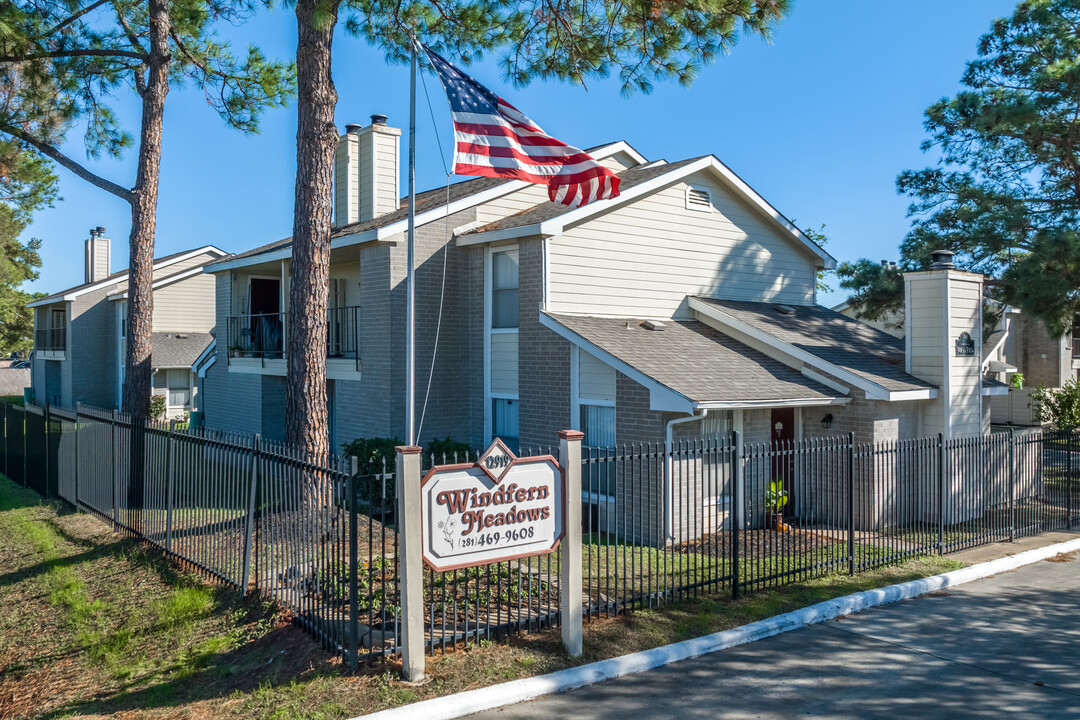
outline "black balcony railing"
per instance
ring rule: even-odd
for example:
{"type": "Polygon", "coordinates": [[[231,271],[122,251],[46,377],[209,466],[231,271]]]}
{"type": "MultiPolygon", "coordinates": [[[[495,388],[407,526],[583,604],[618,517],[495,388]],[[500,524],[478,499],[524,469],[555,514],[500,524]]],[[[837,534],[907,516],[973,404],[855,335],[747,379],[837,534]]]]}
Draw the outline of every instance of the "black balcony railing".
{"type": "MultiPolygon", "coordinates": [[[[279,359],[285,356],[287,329],[287,315],[283,313],[238,315],[228,317],[228,329],[227,336],[229,356],[268,359],[279,359]]],[[[355,360],[359,370],[360,346],[360,307],[350,307],[329,308],[327,315],[327,357],[332,358],[346,358],[355,360]]]]}
{"type": "Polygon", "coordinates": [[[35,331],[35,349],[39,351],[64,351],[66,348],[66,332],[65,328],[42,328],[35,331]]]}

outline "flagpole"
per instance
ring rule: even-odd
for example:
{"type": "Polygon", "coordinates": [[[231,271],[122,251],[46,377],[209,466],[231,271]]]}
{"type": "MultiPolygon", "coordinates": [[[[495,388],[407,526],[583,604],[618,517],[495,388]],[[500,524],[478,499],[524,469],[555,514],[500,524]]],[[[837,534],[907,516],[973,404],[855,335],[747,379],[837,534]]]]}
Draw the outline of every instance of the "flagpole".
{"type": "Polygon", "coordinates": [[[406,377],[406,417],[408,446],[415,446],[417,441],[415,433],[415,279],[414,272],[415,250],[415,180],[416,88],[417,60],[415,38],[413,36],[411,54],[408,178],[407,280],[406,377]]]}

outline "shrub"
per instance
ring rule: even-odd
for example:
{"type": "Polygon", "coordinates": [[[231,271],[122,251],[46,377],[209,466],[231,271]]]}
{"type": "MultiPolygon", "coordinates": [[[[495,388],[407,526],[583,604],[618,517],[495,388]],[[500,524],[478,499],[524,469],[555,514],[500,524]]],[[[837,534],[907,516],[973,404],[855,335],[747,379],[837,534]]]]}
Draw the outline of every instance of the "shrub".
{"type": "Polygon", "coordinates": [[[426,450],[427,457],[434,457],[435,464],[456,463],[464,463],[474,460],[472,449],[468,444],[456,441],[447,437],[442,439],[434,438],[428,443],[426,450]]]}
{"type": "Polygon", "coordinates": [[[1080,385],[1074,380],[1067,383],[1058,389],[1050,389],[1041,385],[1034,390],[1031,395],[1033,406],[1033,416],[1040,422],[1050,422],[1060,431],[1069,431],[1080,427],[1080,385]]]}
{"type": "Polygon", "coordinates": [[[163,419],[166,413],[166,398],[162,395],[152,395],[150,402],[150,416],[152,420],[159,421],[163,419]]]}
{"type": "Polygon", "coordinates": [[[394,473],[396,458],[396,447],[402,444],[399,438],[377,437],[367,438],[361,437],[342,445],[344,452],[347,456],[355,456],[358,461],[359,474],[363,475],[374,474],[383,472],[383,461],[386,460],[386,472],[394,473]]]}

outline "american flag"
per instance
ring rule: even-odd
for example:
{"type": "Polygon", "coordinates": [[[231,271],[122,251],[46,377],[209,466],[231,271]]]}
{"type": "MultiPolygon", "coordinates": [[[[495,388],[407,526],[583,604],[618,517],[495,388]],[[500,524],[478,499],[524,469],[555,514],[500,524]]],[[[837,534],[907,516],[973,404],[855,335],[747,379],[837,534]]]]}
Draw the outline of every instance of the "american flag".
{"type": "Polygon", "coordinates": [[[615,198],[619,195],[619,178],[586,153],[549,136],[535,123],[510,104],[426,47],[426,52],[448,95],[455,132],[454,172],[458,174],[517,179],[547,186],[550,200],[569,206],[579,207],[599,199],[615,198]]]}

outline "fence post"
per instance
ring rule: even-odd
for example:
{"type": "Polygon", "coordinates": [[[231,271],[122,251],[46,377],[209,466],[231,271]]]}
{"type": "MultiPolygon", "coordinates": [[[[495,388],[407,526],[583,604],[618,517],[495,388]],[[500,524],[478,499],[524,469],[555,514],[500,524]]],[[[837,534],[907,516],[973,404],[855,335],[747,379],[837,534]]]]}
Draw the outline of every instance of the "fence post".
{"type": "Polygon", "coordinates": [[[1016,526],[1016,505],[1015,501],[1016,493],[1016,483],[1015,444],[1015,431],[1010,429],[1008,434],[1009,442],[1009,451],[1008,455],[1009,469],[1009,538],[1010,542],[1015,542],[1016,526]]]}
{"type": "Polygon", "coordinates": [[[743,525],[743,493],[744,487],[743,460],[743,447],[740,433],[732,431],[732,482],[733,506],[731,516],[731,551],[729,555],[732,559],[732,594],[734,600],[739,597],[740,580],[739,536],[743,525]]]}
{"type": "Polygon", "coordinates": [[[855,575],[855,515],[854,504],[855,482],[855,432],[850,432],[848,436],[848,467],[847,471],[848,493],[847,503],[848,529],[848,557],[849,575],[855,575]]]}
{"type": "Polygon", "coordinates": [[[0,428],[3,432],[2,438],[4,454],[4,474],[9,477],[8,459],[10,454],[10,449],[8,445],[8,403],[0,403],[0,408],[2,408],[2,418],[0,428]]]}
{"type": "Polygon", "coordinates": [[[260,435],[256,434],[252,441],[252,466],[250,476],[250,484],[248,502],[248,508],[245,532],[243,555],[243,564],[242,575],[240,579],[241,594],[245,597],[248,591],[250,567],[251,563],[252,546],[258,477],[260,446],[260,435]]]}
{"type": "Polygon", "coordinates": [[[349,659],[351,672],[357,673],[359,665],[359,653],[358,594],[359,590],[358,581],[358,537],[356,479],[358,472],[358,458],[353,455],[350,459],[350,468],[347,486],[347,506],[349,514],[349,574],[350,580],[349,595],[350,599],[349,632],[349,659]]]}
{"type": "Polygon", "coordinates": [[[1065,484],[1066,502],[1066,528],[1071,530],[1073,523],[1072,496],[1072,488],[1073,484],[1072,480],[1073,470],[1072,456],[1073,448],[1074,430],[1068,430],[1066,441],[1067,471],[1065,484]]]}
{"type": "Polygon", "coordinates": [[[47,402],[44,407],[44,478],[45,498],[52,498],[50,479],[50,464],[49,460],[50,450],[50,444],[49,440],[50,436],[49,430],[50,420],[49,404],[47,402]]]}
{"type": "Polygon", "coordinates": [[[165,545],[167,553],[172,553],[172,545],[173,527],[172,520],[174,505],[174,496],[176,464],[175,453],[175,439],[174,434],[175,420],[170,420],[167,444],[167,476],[166,499],[166,538],[165,545]]]}
{"type": "Polygon", "coordinates": [[[420,490],[421,448],[416,446],[398,446],[396,450],[396,476],[397,508],[399,531],[399,559],[401,619],[402,674],[405,680],[415,682],[423,679],[425,670],[424,643],[424,628],[422,542],[422,530],[420,520],[421,499],[420,490]]]}
{"type": "Polygon", "coordinates": [[[26,418],[27,412],[25,403],[23,403],[21,416],[22,420],[22,438],[23,448],[22,457],[23,465],[22,480],[24,487],[27,486],[27,457],[28,453],[27,448],[27,427],[26,418]]]}
{"type": "Polygon", "coordinates": [[[119,473],[118,462],[119,452],[117,446],[119,441],[118,422],[118,413],[114,409],[111,414],[112,466],[112,496],[114,533],[119,531],[119,524],[118,520],[119,516],[118,508],[119,502],[119,473]]]}
{"type": "Polygon", "coordinates": [[[559,568],[561,635],[564,647],[571,657],[581,657],[583,649],[582,589],[583,585],[582,568],[581,487],[581,472],[582,464],[581,449],[584,433],[574,430],[558,431],[560,460],[564,475],[564,510],[563,515],[564,535],[559,550],[559,568]]]}
{"type": "Polygon", "coordinates": [[[939,555],[944,555],[944,513],[945,491],[944,487],[945,479],[945,468],[947,460],[943,433],[938,433],[939,460],[937,469],[938,489],[938,516],[937,520],[938,528],[938,545],[939,555]]]}
{"type": "Polygon", "coordinates": [[[77,511],[79,508],[79,466],[80,462],[79,447],[79,416],[80,404],[76,402],[75,409],[75,427],[74,450],[74,504],[77,511]]]}

